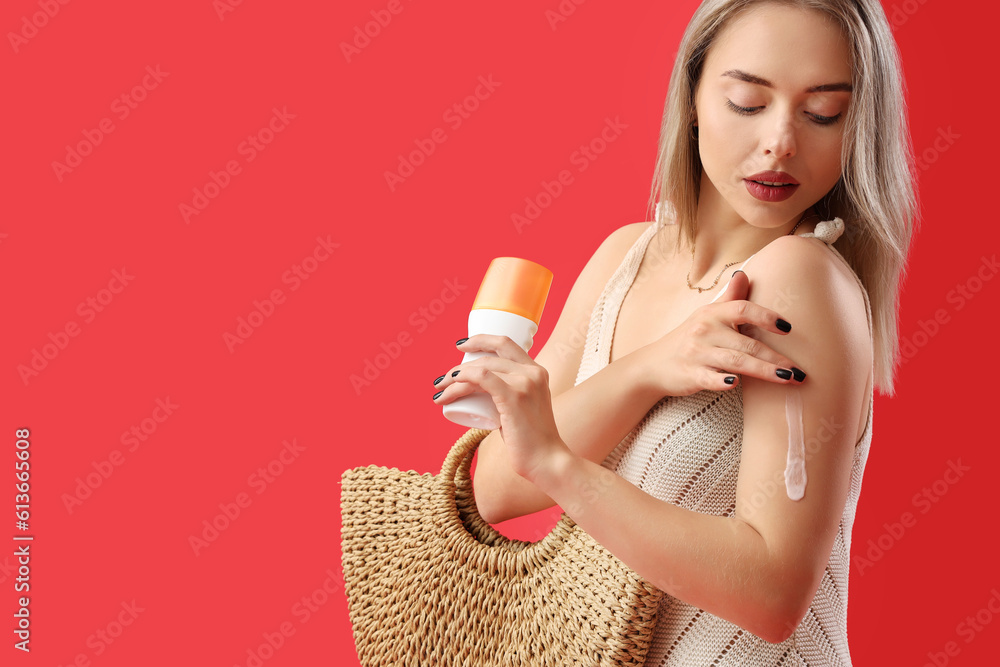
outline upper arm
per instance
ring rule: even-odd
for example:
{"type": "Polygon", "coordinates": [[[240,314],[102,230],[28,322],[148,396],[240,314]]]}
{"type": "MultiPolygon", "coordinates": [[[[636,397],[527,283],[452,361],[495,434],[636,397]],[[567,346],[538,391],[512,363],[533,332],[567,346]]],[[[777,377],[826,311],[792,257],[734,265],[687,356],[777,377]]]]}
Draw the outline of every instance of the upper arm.
{"type": "Polygon", "coordinates": [[[735,516],[755,529],[765,540],[773,569],[766,574],[780,577],[790,588],[784,602],[803,614],[819,584],[827,564],[848,495],[857,430],[872,362],[870,338],[863,296],[848,268],[818,241],[794,236],[779,239],[766,246],[746,269],[750,282],[750,300],[773,310],[793,325],[790,333],[781,335],[755,329],[744,332],[792,359],[808,375],[803,383],[777,383],[743,377],[744,427],[735,516]],[[804,497],[794,502],[786,494],[784,474],[789,444],[785,402],[790,391],[801,394],[807,484],[804,497]]]}
{"type": "Polygon", "coordinates": [[[544,367],[548,373],[551,395],[556,396],[572,388],[575,384],[582,357],[588,329],[594,306],[625,254],[632,246],[640,233],[653,223],[643,222],[626,225],[614,231],[604,240],[585,265],[571,289],[557,322],[545,344],[534,358],[535,362],[544,367]]]}

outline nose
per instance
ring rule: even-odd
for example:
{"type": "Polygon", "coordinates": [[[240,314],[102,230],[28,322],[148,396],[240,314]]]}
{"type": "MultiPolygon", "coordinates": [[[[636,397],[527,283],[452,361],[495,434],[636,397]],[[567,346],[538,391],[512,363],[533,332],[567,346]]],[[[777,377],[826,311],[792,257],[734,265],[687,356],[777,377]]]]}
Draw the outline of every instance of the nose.
{"type": "Polygon", "coordinates": [[[791,157],[795,155],[797,147],[795,119],[785,116],[781,116],[767,126],[766,133],[763,139],[763,146],[765,154],[783,158],[791,157]]]}

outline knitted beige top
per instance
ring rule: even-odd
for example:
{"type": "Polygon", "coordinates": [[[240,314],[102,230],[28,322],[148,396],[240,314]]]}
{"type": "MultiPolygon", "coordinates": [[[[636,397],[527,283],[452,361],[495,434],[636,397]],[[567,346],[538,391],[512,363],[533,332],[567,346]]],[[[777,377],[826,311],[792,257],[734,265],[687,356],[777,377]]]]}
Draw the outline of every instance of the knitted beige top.
{"type": "MultiPolygon", "coordinates": [[[[715,665],[722,666],[851,666],[846,629],[851,533],[871,439],[874,393],[864,431],[855,449],[850,490],[826,570],[808,612],[792,636],[780,644],[771,644],[732,623],[665,594],[659,606],[655,633],[645,665],[650,667],[715,665]]],[[[734,510],[743,428],[743,401],[741,385],[727,391],[702,391],[687,397],[663,397],[605,460],[603,465],[658,499],[704,514],[731,516],[734,510]]],[[[648,244],[659,227],[654,221],[635,243],[607,284],[592,313],[576,385],[609,364],[612,337],[621,304],[636,275],[648,244]]],[[[840,218],[819,223],[814,232],[803,236],[819,237],[843,261],[847,262],[831,245],[844,229],[840,218]]],[[[871,333],[871,312],[867,294],[862,286],[871,333]]]]}

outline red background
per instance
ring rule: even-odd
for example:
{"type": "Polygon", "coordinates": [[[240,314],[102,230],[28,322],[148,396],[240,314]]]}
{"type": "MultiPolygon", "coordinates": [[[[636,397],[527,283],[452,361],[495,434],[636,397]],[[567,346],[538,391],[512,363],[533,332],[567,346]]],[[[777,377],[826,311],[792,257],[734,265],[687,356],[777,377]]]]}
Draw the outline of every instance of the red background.
{"type": "MultiPolygon", "coordinates": [[[[31,654],[16,651],[7,630],[2,664],[135,664],[246,665],[267,634],[294,628],[266,665],[356,664],[346,604],[339,578],[339,475],[347,468],[371,464],[434,472],[463,428],[446,421],[431,401],[433,379],[462,358],[452,343],[464,335],[468,309],[490,258],[505,255],[528,257],[552,269],[556,277],[535,346],[541,349],[582,266],[610,230],[644,218],[669,70],[694,2],[583,3],[553,29],[546,15],[559,3],[408,2],[349,63],[340,47],[389,3],[269,3],[247,0],[222,12],[209,0],[162,5],[118,1],[49,3],[52,18],[39,14],[47,0],[11,0],[3,6],[4,214],[0,229],[0,296],[4,322],[0,507],[13,536],[15,428],[31,429],[31,654]],[[565,168],[575,181],[520,234],[510,218],[565,168]],[[392,192],[383,174],[439,127],[447,139],[392,192]],[[231,352],[223,337],[277,288],[285,300],[231,352]],[[628,126],[582,173],[570,156],[599,133],[608,117],[628,126]],[[241,170],[187,223],[179,210],[232,159],[241,170]],[[197,556],[188,539],[240,496],[251,501],[197,556]],[[61,181],[53,166],[106,119],[115,126],[61,181]],[[251,162],[238,147],[270,122],[275,108],[295,116],[251,162]],[[456,129],[442,114],[475,91],[480,76],[500,84],[456,129]],[[281,278],[316,249],[318,236],[340,245],[295,289],[281,278]],[[72,321],[80,328],[27,382],[18,370],[72,321]],[[350,380],[404,333],[409,341],[371,383],[355,390],[350,380]],[[263,488],[250,477],[277,458],[286,439],[305,449],[263,488]],[[165,73],[127,115],[113,101],[142,83],[147,66],[165,73]],[[65,500],[87,476],[111,465],[112,473],[69,511],[65,500]],[[110,645],[97,639],[132,601],[142,610],[110,645]],[[458,299],[420,322],[420,308],[433,307],[450,280],[465,286],[458,299]],[[132,452],[120,436],[142,422],[157,428],[132,452]],[[134,277],[119,293],[102,292],[121,268],[134,277]],[[305,621],[296,611],[304,595],[324,600],[305,621]],[[89,322],[79,303],[113,296],[89,322]],[[177,408],[161,423],[149,420],[167,397],[177,408]]],[[[1000,618],[968,637],[957,624],[983,610],[1000,581],[995,550],[996,384],[992,363],[997,280],[958,305],[955,294],[997,250],[998,233],[980,195],[995,177],[996,132],[986,65],[994,62],[994,3],[887,2],[904,60],[915,148],[929,158],[921,177],[923,226],[914,243],[901,311],[901,333],[915,348],[898,375],[898,395],[877,398],[874,437],[854,531],[854,554],[864,554],[870,540],[889,546],[868,569],[852,568],[849,631],[855,665],[926,664],[929,653],[957,665],[987,665],[1000,646],[1000,618]],[[912,499],[958,460],[970,470],[923,514],[912,499]],[[909,510],[917,522],[892,541],[885,526],[909,510]],[[918,335],[940,308],[948,318],[931,336],[918,335]],[[948,130],[958,139],[936,151],[934,139],[948,130]],[[957,656],[942,655],[948,641],[956,641],[957,656]]],[[[13,541],[0,552],[0,626],[13,629],[13,541]]],[[[511,535],[538,536],[553,518],[549,515],[500,526],[511,535]]]]}

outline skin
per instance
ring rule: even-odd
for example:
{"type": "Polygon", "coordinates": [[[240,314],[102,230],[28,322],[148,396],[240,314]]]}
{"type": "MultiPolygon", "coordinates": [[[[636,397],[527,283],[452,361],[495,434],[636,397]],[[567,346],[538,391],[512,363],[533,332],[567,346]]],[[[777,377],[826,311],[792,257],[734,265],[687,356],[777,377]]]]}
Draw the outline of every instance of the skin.
{"type": "Polygon", "coordinates": [[[439,406],[473,392],[488,392],[498,409],[502,425],[481,443],[474,485],[481,514],[492,523],[557,504],[587,532],[640,575],[669,594],[734,623],[770,642],[784,641],[804,616],[823,576],[847,497],[854,448],[866,424],[872,359],[863,295],[849,269],[819,240],[787,235],[796,222],[839,179],[843,122],[819,126],[809,114],[846,115],[850,92],[805,93],[810,86],[850,81],[849,50],[841,35],[820,13],[764,3],[727,25],[709,50],[696,98],[699,145],[704,167],[694,261],[688,248],[642,267],[619,315],[610,364],[579,385],[573,383],[582,351],[565,352],[586,322],[601,289],[646,222],[612,233],[583,270],[547,343],[534,361],[507,337],[476,335],[458,348],[463,351],[491,350],[497,354],[453,367],[437,383],[439,406]],[[598,464],[662,396],[727,389],[744,387],[744,433],[734,516],[704,515],[658,500],[598,464]],[[784,406],[789,391],[801,394],[805,435],[820,445],[806,455],[808,483],[804,499],[791,502],[779,483],[777,492],[761,493],[782,477],[788,445],[784,406]],[[765,168],[789,172],[802,184],[791,200],[763,204],[749,195],[741,179],[765,168]],[[711,281],[725,263],[757,252],[746,273],[736,273],[718,298],[689,290],[681,278],[689,269],[693,285],[711,281]],[[773,89],[736,80],[721,74],[737,68],[773,82],[773,89]],[[803,382],[776,377],[775,370],[795,366],[809,372],[803,382]],[[750,116],[735,114],[725,101],[762,108],[750,116]],[[776,328],[778,316],[793,324],[791,334],[776,328]],[[652,321],[637,318],[640,308],[651,308],[652,321]]]}

